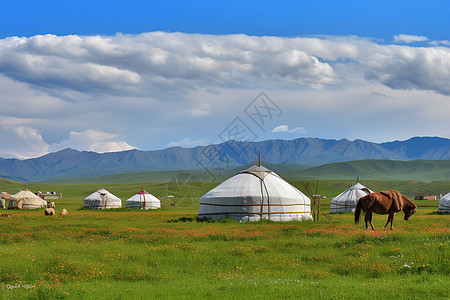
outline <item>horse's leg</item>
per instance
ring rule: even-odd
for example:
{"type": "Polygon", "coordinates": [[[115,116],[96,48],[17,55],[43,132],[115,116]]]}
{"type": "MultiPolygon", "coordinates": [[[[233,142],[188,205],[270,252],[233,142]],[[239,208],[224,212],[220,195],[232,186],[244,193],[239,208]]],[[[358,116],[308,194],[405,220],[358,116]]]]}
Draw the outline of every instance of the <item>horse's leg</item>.
{"type": "MultiPolygon", "coordinates": [[[[390,223],[393,217],[394,216],[390,213],[388,216],[387,222],[384,227],[384,230],[386,230],[386,228],[389,223],[389,221],[390,223]]],[[[392,224],[391,222],[391,226],[392,228],[392,224]]]]}
{"type": "Polygon", "coordinates": [[[366,213],[364,220],[365,220],[365,228],[368,229],[369,214],[370,213],[366,213]]]}
{"type": "Polygon", "coordinates": [[[370,216],[370,223],[373,231],[374,229],[375,231],[375,227],[373,226],[372,219],[372,213],[370,216]]]}
{"type": "Polygon", "coordinates": [[[396,213],[393,213],[391,219],[391,225],[390,229],[393,231],[394,230],[393,227],[393,222],[395,214],[396,213]]]}
{"type": "Polygon", "coordinates": [[[372,222],[372,212],[368,212],[370,213],[366,213],[365,222],[366,220],[366,229],[368,228],[367,225],[367,221],[369,221],[372,230],[376,230],[375,229],[372,222]]]}

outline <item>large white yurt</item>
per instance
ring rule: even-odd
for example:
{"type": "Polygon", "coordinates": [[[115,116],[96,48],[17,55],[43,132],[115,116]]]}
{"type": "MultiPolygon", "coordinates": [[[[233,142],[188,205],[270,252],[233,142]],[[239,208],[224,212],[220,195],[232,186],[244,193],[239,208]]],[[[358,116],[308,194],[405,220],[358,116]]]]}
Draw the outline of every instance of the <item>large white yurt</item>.
{"type": "Polygon", "coordinates": [[[357,183],[340,194],[332,199],[330,209],[330,214],[337,213],[341,213],[349,211],[355,211],[356,205],[359,199],[364,196],[370,193],[374,193],[372,191],[358,182],[357,183]]]}
{"type": "Polygon", "coordinates": [[[292,185],[285,181],[278,175],[262,166],[253,166],[248,169],[241,172],[220,184],[220,185],[206,193],[200,200],[199,211],[198,217],[203,218],[220,219],[230,217],[239,221],[257,221],[263,219],[268,219],[273,221],[312,220],[311,209],[311,203],[310,199],[292,185]]]}
{"type": "Polygon", "coordinates": [[[46,206],[46,201],[36,195],[27,189],[25,188],[25,189],[20,191],[14,195],[12,195],[9,202],[8,209],[12,209],[16,208],[21,209],[34,209],[41,208],[46,206]]]}
{"type": "Polygon", "coordinates": [[[438,211],[439,212],[450,212],[450,192],[445,195],[439,200],[438,211]]]}
{"type": "Polygon", "coordinates": [[[126,208],[143,209],[157,209],[161,207],[161,205],[160,200],[148,192],[142,189],[142,191],[129,198],[126,202],[126,208]]]}
{"type": "Polygon", "coordinates": [[[102,187],[101,189],[93,193],[84,199],[84,206],[85,208],[94,209],[100,209],[121,208],[122,204],[121,199],[112,194],[102,187]]]}

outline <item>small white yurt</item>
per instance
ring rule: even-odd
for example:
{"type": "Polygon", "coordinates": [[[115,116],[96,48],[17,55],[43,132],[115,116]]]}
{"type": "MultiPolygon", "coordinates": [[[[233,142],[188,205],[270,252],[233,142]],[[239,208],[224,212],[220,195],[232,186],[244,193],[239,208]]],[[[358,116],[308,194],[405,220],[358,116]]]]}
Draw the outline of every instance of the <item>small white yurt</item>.
{"type": "Polygon", "coordinates": [[[439,200],[438,211],[439,212],[450,212],[450,192],[445,195],[439,200]]]}
{"type": "Polygon", "coordinates": [[[27,189],[25,188],[25,189],[20,191],[14,195],[12,195],[9,202],[8,209],[15,209],[13,208],[22,209],[34,209],[41,208],[46,206],[46,201],[36,195],[27,189]]]}
{"type": "Polygon", "coordinates": [[[101,189],[93,193],[84,199],[84,206],[85,208],[94,209],[100,209],[121,208],[122,204],[121,199],[112,194],[102,187],[101,189]]]}
{"type": "Polygon", "coordinates": [[[346,190],[331,200],[330,214],[337,213],[341,213],[345,212],[350,211],[354,212],[358,201],[360,198],[368,194],[373,193],[371,190],[359,183],[359,179],[356,184],[346,190]]]}
{"type": "Polygon", "coordinates": [[[239,221],[257,221],[264,219],[275,221],[308,220],[312,220],[311,209],[311,202],[309,198],[274,172],[267,169],[259,164],[241,172],[227,180],[215,188],[206,193],[200,200],[198,217],[203,218],[220,219],[230,217],[239,221]]]}
{"type": "Polygon", "coordinates": [[[136,194],[127,200],[126,201],[126,208],[143,209],[157,209],[161,207],[161,205],[160,200],[148,192],[143,189],[142,190],[142,191],[136,194]]]}

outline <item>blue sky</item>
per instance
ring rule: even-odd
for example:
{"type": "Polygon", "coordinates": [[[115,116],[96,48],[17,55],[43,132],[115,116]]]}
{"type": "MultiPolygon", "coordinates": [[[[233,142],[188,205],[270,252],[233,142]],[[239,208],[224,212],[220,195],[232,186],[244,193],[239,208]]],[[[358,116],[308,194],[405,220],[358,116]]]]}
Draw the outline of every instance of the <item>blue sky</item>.
{"type": "Polygon", "coordinates": [[[264,1],[100,1],[1,1],[0,6],[0,102],[4,116],[0,121],[0,134],[4,142],[0,146],[0,157],[30,158],[68,147],[99,152],[116,151],[134,148],[150,150],[179,145],[188,147],[222,141],[221,133],[237,119],[245,123],[253,132],[257,140],[308,137],[362,139],[377,142],[407,139],[413,136],[440,136],[450,138],[450,87],[450,38],[448,34],[450,5],[445,1],[264,1]],[[244,111],[262,90],[283,112],[258,127],[244,111]]]}
{"type": "Polygon", "coordinates": [[[118,32],[127,33],[140,33],[154,31],[218,34],[232,34],[241,33],[249,35],[297,36],[312,35],[353,35],[379,38],[390,41],[394,35],[401,33],[426,36],[434,40],[445,40],[448,36],[450,5],[446,0],[410,1],[399,0],[395,1],[325,1],[321,0],[295,1],[134,1],[22,1],[3,1],[0,5],[0,37],[15,36],[28,36],[51,33],[57,35],[79,34],[84,35],[113,35],[118,32]]]}

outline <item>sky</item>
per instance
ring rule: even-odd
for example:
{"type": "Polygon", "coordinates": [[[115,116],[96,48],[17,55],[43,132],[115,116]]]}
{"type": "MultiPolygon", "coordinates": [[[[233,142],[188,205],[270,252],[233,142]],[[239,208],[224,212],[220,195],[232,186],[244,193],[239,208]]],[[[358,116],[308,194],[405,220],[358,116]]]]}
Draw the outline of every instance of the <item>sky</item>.
{"type": "Polygon", "coordinates": [[[103,153],[133,149],[156,150],[174,146],[191,147],[235,139],[254,141],[311,137],[382,142],[407,139],[416,136],[436,136],[450,138],[450,40],[450,4],[445,1],[129,1],[24,1],[0,1],[0,157],[26,159],[69,148],[103,153]]]}

